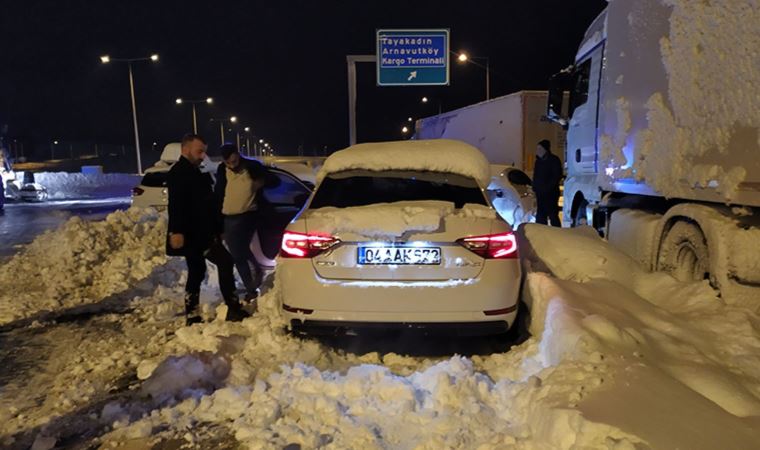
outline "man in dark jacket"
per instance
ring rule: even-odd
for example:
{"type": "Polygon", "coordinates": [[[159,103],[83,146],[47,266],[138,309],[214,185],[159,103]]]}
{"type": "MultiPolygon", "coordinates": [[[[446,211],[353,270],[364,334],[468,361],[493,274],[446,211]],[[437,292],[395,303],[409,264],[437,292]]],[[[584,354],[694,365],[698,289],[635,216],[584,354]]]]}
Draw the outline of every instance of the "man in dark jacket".
{"type": "Polygon", "coordinates": [[[247,291],[246,300],[252,300],[258,296],[258,289],[263,279],[263,270],[251,252],[250,245],[255,232],[260,229],[270,209],[270,205],[263,192],[263,187],[276,187],[279,183],[279,178],[269,172],[264,165],[255,160],[243,158],[235,145],[228,143],[221,146],[220,150],[224,163],[219,165],[217,172],[215,191],[224,221],[224,239],[234,260],[235,265],[247,291]]]}
{"type": "Polygon", "coordinates": [[[536,157],[532,187],[536,196],[537,206],[536,223],[547,224],[547,218],[552,226],[561,227],[558,204],[560,192],[559,186],[563,173],[562,164],[559,158],[551,152],[551,144],[549,140],[542,140],[537,144],[536,151],[536,157]]]}
{"type": "Polygon", "coordinates": [[[206,273],[206,258],[217,266],[220,289],[225,302],[228,307],[227,320],[240,320],[247,315],[242,309],[235,294],[235,290],[232,258],[220,241],[221,222],[215,197],[212,190],[212,180],[209,174],[202,173],[199,167],[206,153],[207,146],[205,141],[201,136],[189,134],[182,138],[181,156],[169,172],[167,183],[169,198],[168,207],[169,219],[168,226],[167,253],[171,255],[181,255],[185,257],[188,269],[185,300],[186,320],[188,325],[201,321],[198,310],[200,287],[206,273]]]}

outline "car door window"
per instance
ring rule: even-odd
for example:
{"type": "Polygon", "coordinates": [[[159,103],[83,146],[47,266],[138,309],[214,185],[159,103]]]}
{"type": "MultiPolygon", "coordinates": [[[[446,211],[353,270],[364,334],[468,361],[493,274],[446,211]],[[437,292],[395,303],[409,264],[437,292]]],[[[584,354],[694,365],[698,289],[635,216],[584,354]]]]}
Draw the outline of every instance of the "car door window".
{"type": "Polygon", "coordinates": [[[264,193],[267,199],[272,203],[276,205],[295,205],[299,206],[303,204],[310,192],[303,184],[292,176],[283,172],[277,171],[271,171],[281,180],[278,186],[264,189],[264,193]]]}

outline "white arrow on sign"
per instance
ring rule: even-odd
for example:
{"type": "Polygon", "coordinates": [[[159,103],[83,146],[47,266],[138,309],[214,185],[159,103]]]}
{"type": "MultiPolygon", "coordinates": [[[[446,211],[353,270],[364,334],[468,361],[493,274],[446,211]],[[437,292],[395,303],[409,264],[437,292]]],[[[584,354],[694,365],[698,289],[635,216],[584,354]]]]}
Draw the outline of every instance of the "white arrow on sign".
{"type": "Polygon", "coordinates": [[[417,71],[412,71],[409,76],[407,80],[407,81],[411,81],[413,79],[417,77],[417,71]]]}

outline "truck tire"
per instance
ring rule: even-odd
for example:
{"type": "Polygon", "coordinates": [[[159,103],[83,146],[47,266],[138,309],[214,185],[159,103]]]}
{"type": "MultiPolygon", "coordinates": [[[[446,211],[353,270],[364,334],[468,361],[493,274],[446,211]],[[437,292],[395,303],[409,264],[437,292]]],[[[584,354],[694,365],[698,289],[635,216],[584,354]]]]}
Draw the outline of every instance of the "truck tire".
{"type": "Polygon", "coordinates": [[[668,231],[661,243],[657,263],[657,270],[667,272],[680,281],[688,282],[709,279],[709,271],[710,265],[708,247],[704,234],[698,226],[691,221],[679,220],[668,231]]]}
{"type": "Polygon", "coordinates": [[[573,227],[583,226],[588,225],[587,213],[588,205],[588,200],[582,199],[579,204],[577,208],[573,217],[573,227]]]}

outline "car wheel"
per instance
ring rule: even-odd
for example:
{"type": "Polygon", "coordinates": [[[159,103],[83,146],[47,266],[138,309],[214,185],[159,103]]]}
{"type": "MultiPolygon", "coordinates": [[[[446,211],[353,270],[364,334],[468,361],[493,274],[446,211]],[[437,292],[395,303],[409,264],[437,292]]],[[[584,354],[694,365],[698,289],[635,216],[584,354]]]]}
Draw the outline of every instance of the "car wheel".
{"type": "Polygon", "coordinates": [[[668,231],[661,243],[657,263],[657,269],[668,273],[678,280],[688,282],[709,279],[709,253],[706,239],[702,231],[695,223],[685,220],[678,220],[668,231]]]}

